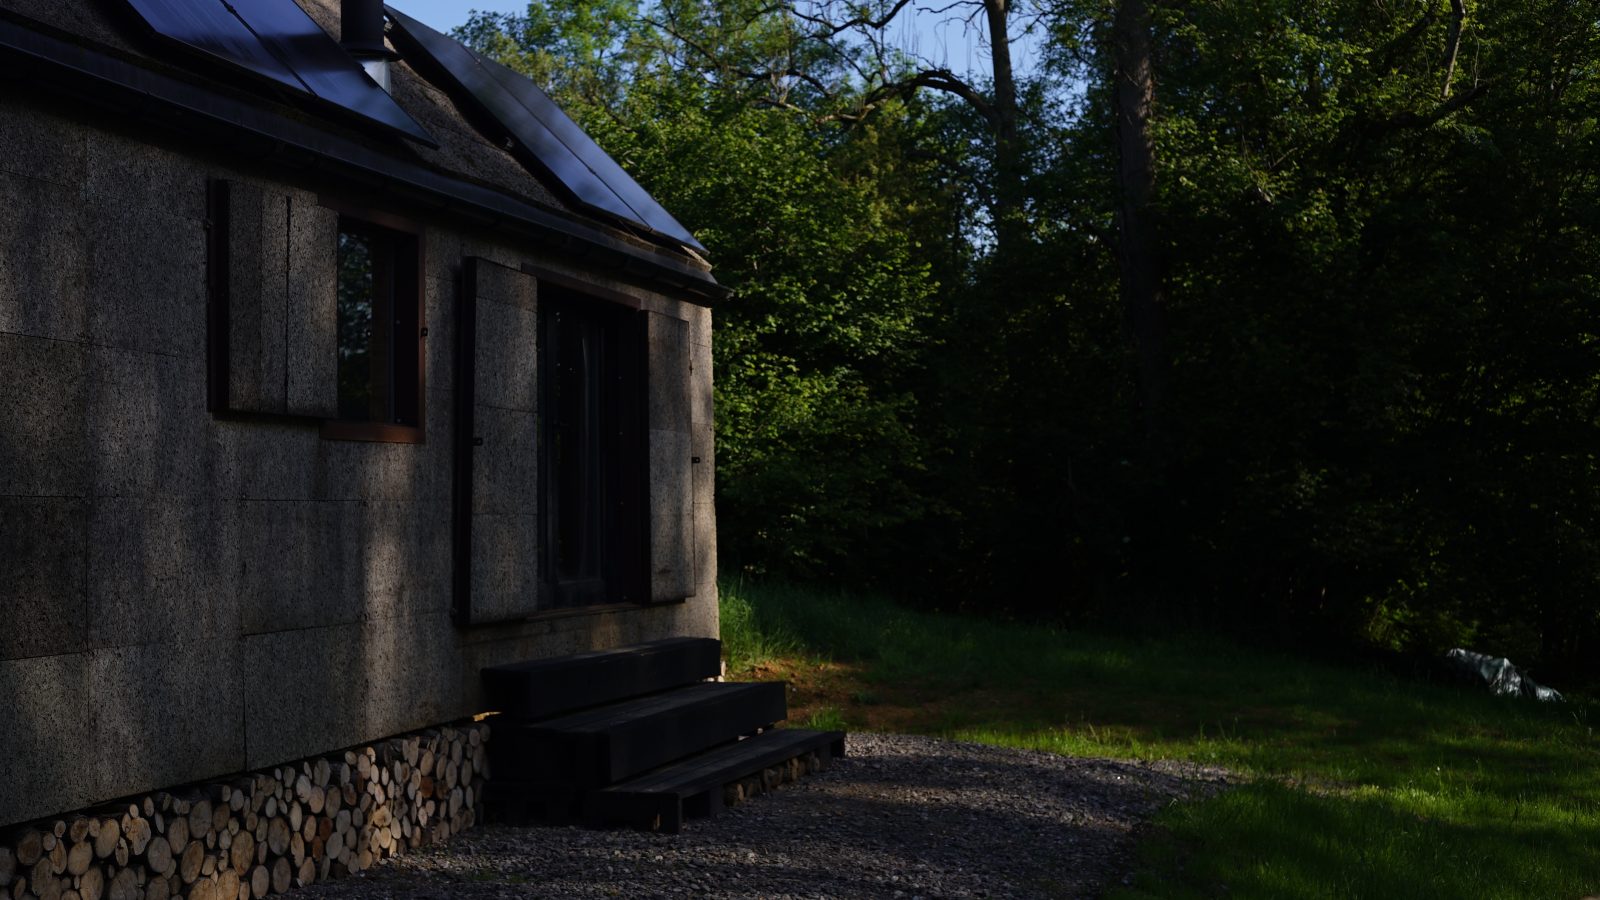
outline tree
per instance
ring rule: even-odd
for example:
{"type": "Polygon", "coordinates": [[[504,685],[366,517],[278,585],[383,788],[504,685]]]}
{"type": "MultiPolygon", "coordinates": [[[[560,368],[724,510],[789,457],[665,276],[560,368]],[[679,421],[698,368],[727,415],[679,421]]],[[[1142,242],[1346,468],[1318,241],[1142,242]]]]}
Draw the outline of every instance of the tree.
{"type": "Polygon", "coordinates": [[[1168,363],[1166,354],[1163,273],[1155,219],[1156,177],[1155,145],[1152,130],[1154,81],[1148,0],[1119,0],[1112,28],[1115,115],[1118,156],[1117,178],[1119,201],[1118,241],[1122,298],[1138,357],[1141,401],[1147,434],[1156,457],[1164,455],[1169,429],[1166,419],[1168,363]]]}
{"type": "MultiPolygon", "coordinates": [[[[881,110],[875,121],[842,134],[840,127],[751,97],[747,79],[712,78],[683,62],[695,46],[747,57],[772,52],[772,33],[746,33],[744,45],[728,34],[729,18],[700,22],[694,35],[668,33],[646,17],[609,2],[605,15],[478,17],[464,30],[470,41],[530,73],[570,55],[599,61],[596,76],[564,76],[554,87],[566,111],[700,238],[734,296],[714,310],[718,499],[723,568],[792,576],[871,575],[882,534],[923,513],[920,478],[927,446],[916,430],[917,405],[907,386],[921,365],[935,280],[913,237],[918,210],[883,193],[898,177],[917,182],[919,165],[901,156],[899,145],[878,138],[916,116],[905,105],[881,110]]],[[[924,207],[939,193],[918,187],[924,207]]],[[[685,12],[671,12],[683,30],[685,12]]]]}
{"type": "Polygon", "coordinates": [[[980,18],[991,54],[987,85],[896,47],[890,32],[919,10],[908,0],[878,0],[868,5],[826,0],[805,5],[702,3],[691,0],[665,0],[654,23],[686,48],[681,63],[742,81],[760,92],[759,102],[832,121],[860,122],[925,90],[955,98],[985,122],[990,132],[992,181],[986,204],[998,256],[1008,256],[1027,236],[1027,166],[1018,76],[1010,59],[1016,8],[1011,0],[955,0],[938,11],[971,24],[980,18]]]}
{"type": "MultiPolygon", "coordinates": [[[[550,76],[563,104],[703,238],[736,298],[717,311],[720,496],[725,544],[748,570],[891,584],[917,599],[1075,620],[1104,617],[1230,625],[1273,636],[1425,650],[1460,642],[1571,670],[1600,643],[1600,380],[1600,0],[1414,0],[1362,5],[1223,0],[1204,4],[1071,0],[1049,6],[1050,72],[1034,80],[1010,77],[1001,52],[988,79],[960,79],[894,48],[888,27],[910,4],[794,6],[666,0],[641,8],[595,2],[567,12],[502,20],[472,38],[550,76]]],[[[1010,5],[960,0],[950,11],[996,31],[1019,24],[1010,5]]]]}

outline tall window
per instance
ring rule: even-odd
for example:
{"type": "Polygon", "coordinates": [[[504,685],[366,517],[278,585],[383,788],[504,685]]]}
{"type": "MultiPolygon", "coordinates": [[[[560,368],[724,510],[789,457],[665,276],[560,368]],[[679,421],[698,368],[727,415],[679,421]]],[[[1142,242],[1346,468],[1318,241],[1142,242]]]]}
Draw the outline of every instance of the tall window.
{"type": "Polygon", "coordinates": [[[541,295],[542,441],[545,571],[554,607],[610,602],[636,602],[643,599],[644,486],[642,354],[636,328],[625,309],[550,289],[541,295]]]}
{"type": "Polygon", "coordinates": [[[384,436],[389,428],[420,428],[422,415],[420,275],[416,236],[364,222],[341,217],[338,231],[337,284],[338,411],[342,424],[366,423],[384,427],[366,436],[384,436]]]}

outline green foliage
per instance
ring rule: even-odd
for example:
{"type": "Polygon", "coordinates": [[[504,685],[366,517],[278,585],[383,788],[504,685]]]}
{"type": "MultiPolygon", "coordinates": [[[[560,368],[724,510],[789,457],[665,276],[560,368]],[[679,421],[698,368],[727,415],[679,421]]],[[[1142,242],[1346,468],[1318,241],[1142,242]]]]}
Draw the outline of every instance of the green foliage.
{"type": "MultiPolygon", "coordinates": [[[[1464,642],[1536,662],[1562,677],[1580,677],[1600,635],[1595,455],[1596,366],[1595,97],[1600,61],[1595,3],[1468,5],[1454,75],[1446,91],[1445,54],[1454,27],[1447,5],[1420,2],[1369,6],[1228,0],[1204,5],[1157,5],[1155,140],[1174,417],[1172,445],[1152,454],[1135,426],[1125,337],[1102,307],[1080,301],[1072,314],[1088,331],[1060,323],[1038,342],[1044,367],[1117,402],[1064,409],[1063,430],[1090,437],[1044,458],[1043,477],[1072,467],[1078,483],[1045,488],[1052,501],[1083,496],[1086,482],[1103,491],[1056,534],[1122,536],[1123,545],[1094,548],[1086,564],[1103,575],[1121,613],[1236,626],[1267,635],[1427,651],[1464,642]],[[1082,358],[1111,362],[1086,371],[1082,358]]],[[[1093,6],[1064,9],[1052,64],[1087,85],[1076,116],[1059,133],[1073,148],[1038,185],[1063,226],[1046,237],[1088,299],[1115,287],[1115,270],[1087,262],[1116,239],[1110,144],[1108,11],[1093,6]]],[[[1055,607],[1105,609],[1081,594],[1055,607]]]]}
{"type": "Polygon", "coordinates": [[[858,542],[919,513],[922,502],[909,482],[922,465],[923,445],[911,426],[916,402],[903,388],[903,376],[914,367],[933,287],[927,265],[914,260],[907,236],[893,225],[872,181],[844,173],[816,135],[783,111],[737,106],[711,114],[684,104],[654,114],[650,141],[630,157],[657,195],[690,224],[718,262],[717,276],[737,294],[714,313],[719,492],[724,558],[736,566],[806,575],[833,574],[858,542]],[[692,148],[695,160],[669,158],[669,148],[692,148]]]}
{"type": "Polygon", "coordinates": [[[1049,620],[1206,623],[1267,637],[1431,652],[1461,642],[1537,664],[1553,680],[1579,676],[1600,643],[1600,437],[1599,158],[1600,0],[1469,3],[1458,26],[1445,2],[1366,4],[1238,0],[1153,6],[1157,210],[1170,363],[1171,435],[1147,439],[1119,291],[1109,3],[1064,2],[1047,10],[1052,39],[1041,75],[1020,85],[1025,226],[1002,258],[988,213],[999,188],[993,127],[969,105],[920,92],[897,95],[863,118],[850,112],[881,83],[861,65],[871,48],[840,37],[818,42],[786,9],[752,2],[588,0],[471,22],[464,36],[542,81],[601,144],[700,236],[734,297],[715,310],[720,545],[723,570],[886,587],[933,604],[1015,612],[1049,620]],[[1460,35],[1448,85],[1446,49],[1460,35]]]}
{"type": "MultiPolygon", "coordinates": [[[[860,142],[842,146],[838,135],[784,109],[752,104],[735,88],[721,86],[677,67],[669,35],[636,18],[610,45],[601,39],[623,7],[610,2],[584,16],[530,10],[526,18],[480,17],[464,32],[469,40],[538,78],[546,59],[601,60],[596,71],[606,72],[606,48],[627,44],[629,84],[601,104],[569,77],[554,88],[568,111],[705,244],[732,298],[714,310],[719,521],[723,567],[810,577],[854,575],[872,570],[873,558],[859,550],[887,529],[921,516],[926,503],[917,484],[927,447],[915,427],[917,404],[906,383],[922,362],[936,283],[902,222],[908,214],[873,176],[894,163],[895,144],[876,152],[860,142]]],[[[729,9],[664,7],[654,13],[714,31],[705,41],[734,39],[718,30],[736,18],[729,9]]],[[[776,38],[770,23],[739,32],[753,54],[776,38]]]]}
{"type": "Polygon", "coordinates": [[[648,37],[639,24],[641,9],[637,0],[575,0],[558,4],[531,3],[525,14],[474,13],[466,25],[456,31],[459,39],[527,75],[569,107],[572,103],[604,105],[620,101],[627,93],[629,81],[639,73],[639,63],[650,55],[643,43],[648,37]]]}

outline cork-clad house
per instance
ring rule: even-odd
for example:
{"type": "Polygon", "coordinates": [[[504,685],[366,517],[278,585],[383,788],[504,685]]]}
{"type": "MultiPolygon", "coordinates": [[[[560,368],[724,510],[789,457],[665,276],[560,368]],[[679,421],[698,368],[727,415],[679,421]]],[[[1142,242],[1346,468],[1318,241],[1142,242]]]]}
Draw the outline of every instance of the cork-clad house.
{"type": "MultiPolygon", "coordinates": [[[[706,746],[730,744],[783,718],[782,693],[715,683],[717,627],[710,346],[712,306],[724,295],[698,242],[528,81],[390,7],[330,0],[4,0],[0,5],[0,784],[0,895],[53,897],[123,878],[146,898],[189,891],[246,897],[369,864],[370,857],[470,823],[488,790],[513,815],[561,817],[598,809],[591,793],[689,755],[689,737],[619,743],[623,718],[666,715],[706,746]],[[641,694],[657,705],[611,716],[613,731],[552,746],[553,718],[641,694]],[[556,772],[586,753],[611,753],[601,775],[556,772]]],[[[815,740],[784,757],[818,763],[815,740]]]]}

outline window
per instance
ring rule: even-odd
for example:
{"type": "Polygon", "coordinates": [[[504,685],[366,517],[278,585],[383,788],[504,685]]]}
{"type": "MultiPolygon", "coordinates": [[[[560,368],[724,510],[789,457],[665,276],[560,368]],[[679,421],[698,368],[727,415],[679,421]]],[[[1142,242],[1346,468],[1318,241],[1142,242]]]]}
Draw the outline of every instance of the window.
{"type": "Polygon", "coordinates": [[[600,605],[678,602],[695,594],[698,557],[695,552],[689,322],[645,306],[638,299],[577,278],[527,265],[514,268],[469,255],[463,261],[457,339],[462,349],[455,388],[454,597],[456,622],[467,625],[520,620],[532,615],[600,605]]]}
{"type": "Polygon", "coordinates": [[[341,215],[337,235],[337,381],[338,421],[328,423],[324,436],[371,440],[420,441],[423,423],[422,318],[420,263],[417,235],[341,215]]]}
{"type": "Polygon", "coordinates": [[[552,607],[569,607],[596,603],[644,601],[645,498],[643,357],[636,312],[551,287],[547,284],[540,297],[542,421],[541,438],[544,574],[552,607]]]}

